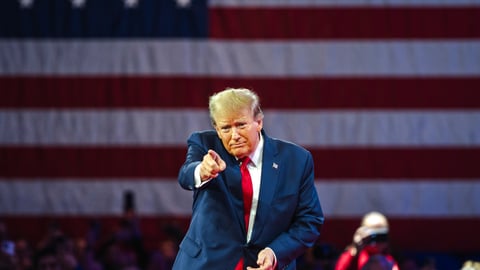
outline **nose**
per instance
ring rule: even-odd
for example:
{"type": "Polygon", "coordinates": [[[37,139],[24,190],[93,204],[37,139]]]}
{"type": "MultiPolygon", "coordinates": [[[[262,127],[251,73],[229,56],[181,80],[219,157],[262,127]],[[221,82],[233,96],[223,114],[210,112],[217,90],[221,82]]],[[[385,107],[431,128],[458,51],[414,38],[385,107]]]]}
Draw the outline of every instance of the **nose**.
{"type": "Polygon", "coordinates": [[[236,127],[232,127],[232,138],[239,138],[240,136],[240,135],[237,128],[236,127]]]}

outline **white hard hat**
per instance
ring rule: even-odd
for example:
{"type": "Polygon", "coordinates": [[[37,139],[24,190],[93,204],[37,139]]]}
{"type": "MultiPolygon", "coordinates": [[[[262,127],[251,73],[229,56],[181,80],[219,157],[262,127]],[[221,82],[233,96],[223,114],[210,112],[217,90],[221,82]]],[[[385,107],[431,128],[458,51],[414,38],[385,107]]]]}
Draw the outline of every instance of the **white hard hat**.
{"type": "Polygon", "coordinates": [[[374,229],[380,229],[385,230],[388,232],[389,225],[388,224],[387,218],[382,214],[378,212],[375,211],[365,214],[362,220],[361,226],[362,226],[374,229]]]}

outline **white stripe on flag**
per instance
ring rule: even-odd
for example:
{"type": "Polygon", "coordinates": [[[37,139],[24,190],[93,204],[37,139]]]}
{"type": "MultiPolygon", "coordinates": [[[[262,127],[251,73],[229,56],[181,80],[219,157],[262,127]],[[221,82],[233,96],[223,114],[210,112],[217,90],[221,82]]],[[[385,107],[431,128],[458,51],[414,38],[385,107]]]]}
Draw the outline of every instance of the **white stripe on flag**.
{"type": "Polygon", "coordinates": [[[350,181],[330,179],[328,181],[316,183],[317,191],[325,212],[330,214],[334,217],[351,216],[360,216],[369,211],[375,210],[386,213],[390,216],[415,216],[423,218],[444,216],[457,217],[480,217],[480,183],[479,179],[469,181],[453,179],[449,181],[439,181],[424,179],[415,182],[389,179],[387,180],[381,179],[369,181],[351,179],[350,181]]]}
{"type": "Polygon", "coordinates": [[[294,42],[228,41],[159,41],[151,40],[90,41],[16,40],[0,40],[0,75],[110,75],[156,75],[257,77],[262,76],[280,77],[339,76],[458,76],[480,76],[480,40],[395,41],[298,41],[294,42]]]}
{"type": "MultiPolygon", "coordinates": [[[[71,179],[46,180],[38,179],[34,180],[16,179],[16,181],[6,181],[0,178],[0,212],[4,214],[27,215],[118,215],[122,213],[123,193],[128,190],[134,193],[137,210],[140,215],[174,215],[187,216],[191,215],[192,192],[181,189],[175,179],[152,180],[130,179],[119,181],[112,179],[91,179],[87,180],[71,179]]],[[[357,181],[336,181],[330,178],[329,181],[316,181],[316,187],[326,216],[333,217],[341,217],[360,216],[367,211],[375,209],[391,216],[420,217],[480,217],[480,181],[466,181],[458,180],[447,182],[442,182],[425,180],[412,182],[399,179],[395,180],[357,181]]]]}
{"type": "Polygon", "coordinates": [[[15,181],[8,181],[8,179],[0,179],[0,213],[4,214],[27,215],[120,215],[123,210],[123,195],[125,191],[132,191],[135,195],[135,203],[139,213],[147,215],[153,214],[166,215],[191,215],[192,193],[182,189],[174,179],[162,180],[127,179],[119,181],[112,179],[60,179],[56,180],[34,179],[15,179],[15,181]]]}
{"type": "MultiPolygon", "coordinates": [[[[265,110],[264,128],[269,135],[292,141],[305,146],[338,146],[342,147],[355,146],[411,146],[420,147],[445,146],[468,147],[480,145],[480,111],[463,111],[459,110],[431,111],[412,110],[398,111],[379,110],[367,111],[332,110],[265,110]]],[[[192,131],[211,129],[210,121],[207,110],[159,110],[0,110],[0,129],[8,131],[0,133],[0,144],[5,145],[166,145],[185,146],[186,140],[192,131]]]]}

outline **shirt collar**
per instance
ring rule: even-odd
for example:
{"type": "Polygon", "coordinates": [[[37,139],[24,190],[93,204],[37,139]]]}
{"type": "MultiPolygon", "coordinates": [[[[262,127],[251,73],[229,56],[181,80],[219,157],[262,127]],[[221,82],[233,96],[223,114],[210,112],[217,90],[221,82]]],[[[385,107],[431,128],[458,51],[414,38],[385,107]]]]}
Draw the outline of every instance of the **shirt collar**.
{"type": "Polygon", "coordinates": [[[259,133],[260,138],[256,149],[255,150],[249,157],[253,166],[256,167],[262,164],[262,156],[264,144],[264,140],[263,137],[261,133],[259,133]]]}

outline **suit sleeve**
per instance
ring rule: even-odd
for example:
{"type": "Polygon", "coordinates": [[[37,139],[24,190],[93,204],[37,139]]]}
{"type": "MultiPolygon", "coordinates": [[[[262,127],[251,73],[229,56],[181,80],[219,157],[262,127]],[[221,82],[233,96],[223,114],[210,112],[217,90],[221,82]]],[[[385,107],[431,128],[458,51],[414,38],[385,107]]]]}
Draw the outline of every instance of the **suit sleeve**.
{"type": "Polygon", "coordinates": [[[202,145],[200,135],[194,132],[187,141],[188,145],[186,160],[182,166],[179,171],[178,180],[181,187],[188,190],[193,190],[195,186],[194,173],[196,166],[202,162],[203,156],[207,153],[208,149],[202,145]]]}
{"type": "Polygon", "coordinates": [[[313,159],[310,153],[308,153],[305,163],[299,191],[299,198],[295,212],[295,216],[288,230],[280,235],[268,246],[274,250],[277,257],[278,263],[278,269],[283,269],[287,267],[289,263],[305,252],[307,248],[313,246],[320,235],[320,230],[324,221],[324,217],[315,187],[314,182],[314,178],[313,159]]]}

